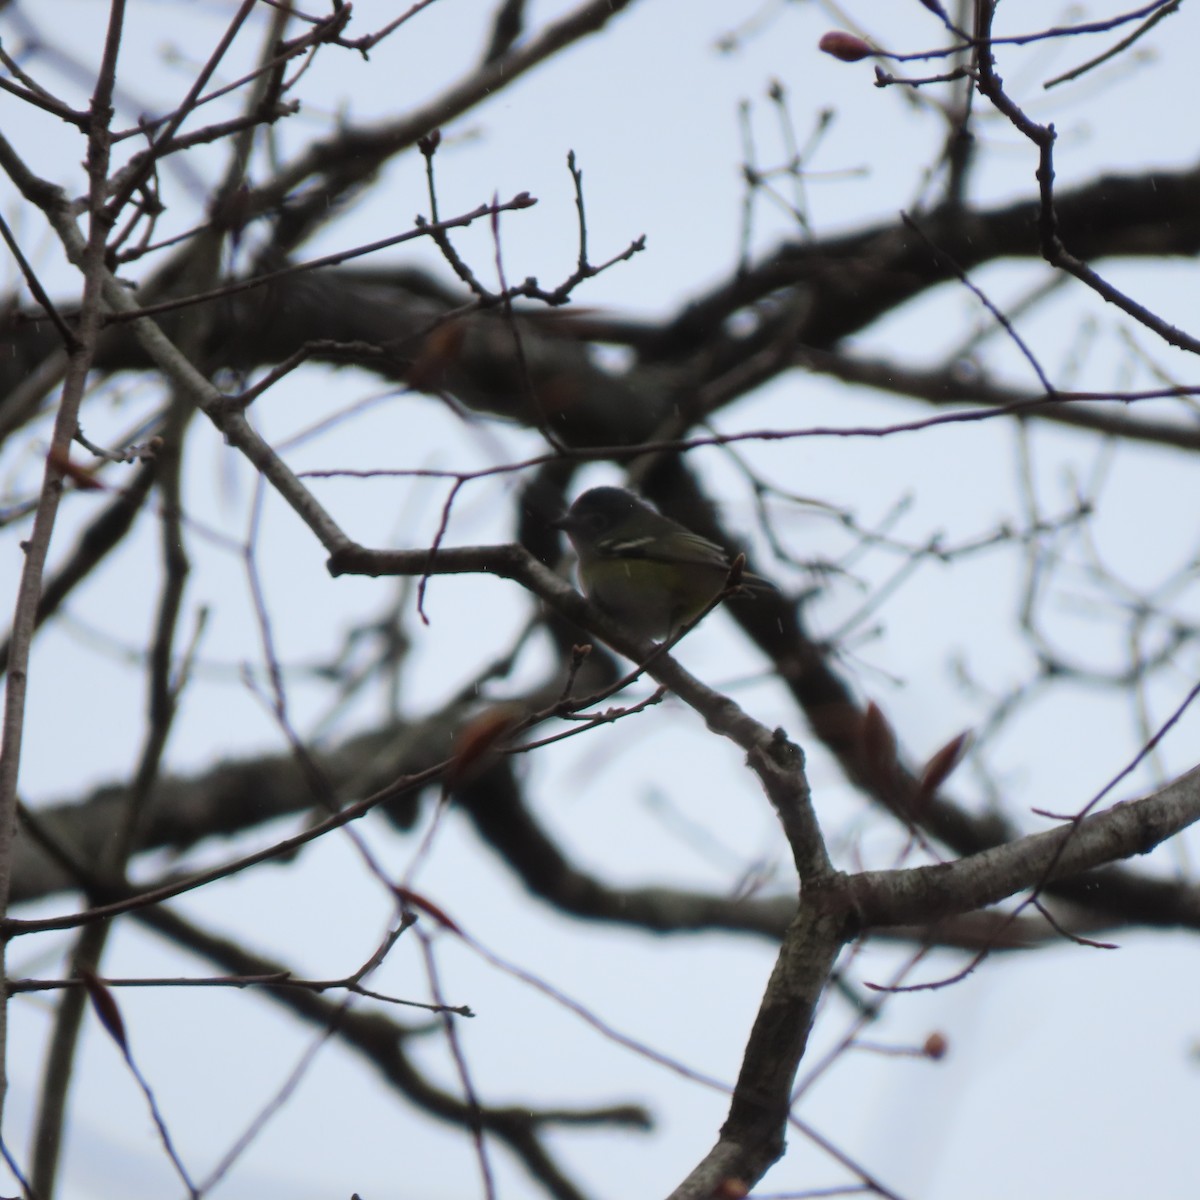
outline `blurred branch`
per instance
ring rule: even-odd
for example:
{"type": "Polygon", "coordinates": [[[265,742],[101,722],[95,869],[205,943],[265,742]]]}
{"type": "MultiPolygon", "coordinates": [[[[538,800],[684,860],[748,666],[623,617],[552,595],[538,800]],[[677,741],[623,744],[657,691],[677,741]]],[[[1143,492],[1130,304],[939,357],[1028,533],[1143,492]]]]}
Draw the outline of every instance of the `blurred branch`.
{"type": "MultiPolygon", "coordinates": [[[[108,27],[89,113],[87,159],[89,224],[86,239],[75,230],[77,263],[83,280],[79,324],[66,346],[68,362],[31,534],[24,546],[25,557],[17,592],[10,639],[0,752],[0,921],[8,915],[17,817],[19,765],[22,747],[31,649],[49,550],[62,490],[63,465],[68,459],[101,325],[105,251],[108,225],[103,216],[110,157],[111,102],[124,17],[124,3],[116,2],[110,10],[108,27]]],[[[0,942],[0,1115],[7,1086],[8,1014],[7,969],[3,963],[7,941],[0,942]]],[[[5,139],[0,138],[0,164],[18,186],[33,184],[36,195],[47,200],[47,193],[5,139]]],[[[46,206],[63,215],[56,196],[46,206]]]]}
{"type": "MultiPolygon", "coordinates": [[[[91,522],[66,560],[50,578],[44,582],[36,616],[36,626],[40,625],[53,615],[79,584],[90,577],[91,573],[124,539],[144,505],[153,485],[156,471],[152,462],[140,466],[129,486],[117,492],[110,504],[91,522]]],[[[0,645],[0,673],[7,668],[9,645],[7,641],[0,645]]]]}
{"type": "MultiPolygon", "coordinates": [[[[554,320],[518,308],[529,379],[543,410],[554,410],[561,418],[558,434],[570,446],[635,444],[656,434],[684,383],[697,387],[772,346],[786,328],[786,353],[778,353],[765,378],[793,369],[800,354],[827,352],[889,311],[954,277],[947,261],[965,270],[1002,258],[1040,258],[1037,236],[1038,201],[985,210],[926,214],[921,227],[944,257],[932,254],[922,239],[893,222],[852,234],[785,245],[656,326],[629,328],[615,321],[607,336],[635,339],[642,363],[621,376],[599,368],[578,337],[606,337],[605,327],[592,316],[554,320]],[[747,309],[755,319],[751,333],[732,339],[724,330],[730,317],[747,309]]],[[[312,342],[374,344],[380,351],[371,357],[319,348],[310,356],[316,361],[356,362],[388,379],[408,380],[433,393],[449,392],[471,409],[536,423],[539,414],[524,401],[512,340],[496,316],[462,311],[469,299],[415,272],[396,269],[364,271],[326,267],[310,278],[288,278],[289,267],[241,298],[229,290],[248,285],[236,280],[224,286],[212,317],[214,340],[226,350],[230,364],[246,370],[283,361],[312,342]],[[455,312],[453,354],[429,355],[435,329],[455,312]]],[[[1105,177],[1054,197],[1058,225],[1071,239],[1075,254],[1091,259],[1187,256],[1200,252],[1200,170],[1105,177]]],[[[52,348],[43,323],[11,314],[0,327],[14,354],[0,362],[0,396],[9,391],[52,348]]],[[[112,370],[144,370],[152,364],[144,348],[126,333],[104,338],[97,365],[112,370]]],[[[766,380],[757,372],[722,399],[727,404],[766,380]]],[[[128,300],[122,307],[132,318],[140,306],[128,300]]],[[[164,316],[163,329],[172,337],[173,323],[164,316]]],[[[1062,409],[1051,409],[1055,419],[1069,419],[1062,409]]]]}

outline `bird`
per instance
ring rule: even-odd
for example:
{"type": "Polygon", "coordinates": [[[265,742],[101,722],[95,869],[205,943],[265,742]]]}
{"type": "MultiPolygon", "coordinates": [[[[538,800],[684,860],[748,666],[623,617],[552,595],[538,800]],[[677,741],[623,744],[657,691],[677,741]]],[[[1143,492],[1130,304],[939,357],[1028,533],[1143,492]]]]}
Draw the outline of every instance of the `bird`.
{"type": "MultiPolygon", "coordinates": [[[[724,548],[656,511],[627,489],[606,486],[589,489],[576,499],[565,514],[551,524],[567,534],[577,554],[579,574],[583,589],[593,603],[636,635],[661,640],[701,614],[730,583],[733,563],[724,548]]],[[[773,584],[759,576],[743,570],[735,584],[751,591],[775,591],[773,584]]]]}

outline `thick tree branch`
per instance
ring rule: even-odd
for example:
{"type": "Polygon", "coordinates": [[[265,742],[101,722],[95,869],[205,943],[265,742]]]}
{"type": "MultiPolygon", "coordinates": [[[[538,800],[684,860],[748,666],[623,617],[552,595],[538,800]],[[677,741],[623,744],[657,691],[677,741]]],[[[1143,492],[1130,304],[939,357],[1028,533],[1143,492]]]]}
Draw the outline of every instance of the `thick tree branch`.
{"type": "Polygon", "coordinates": [[[739,1194],[738,1188],[750,1188],[784,1152],[784,1132],[791,1106],[791,1089],[810,1034],[815,1011],[849,931],[845,919],[824,911],[802,897],[800,909],[786,934],[751,1031],[729,1111],[717,1143],[671,1194],[669,1200],[706,1200],[714,1196],[739,1194]]]}
{"type": "MultiPolygon", "coordinates": [[[[847,878],[847,897],[866,926],[917,921],[942,915],[982,908],[1030,888],[1037,888],[1102,866],[1147,853],[1200,818],[1200,766],[1152,795],[1118,804],[1103,812],[953,862],[893,871],[863,872],[847,878]]],[[[1180,916],[1200,922],[1200,887],[1191,886],[1182,891],[1180,916]]]]}

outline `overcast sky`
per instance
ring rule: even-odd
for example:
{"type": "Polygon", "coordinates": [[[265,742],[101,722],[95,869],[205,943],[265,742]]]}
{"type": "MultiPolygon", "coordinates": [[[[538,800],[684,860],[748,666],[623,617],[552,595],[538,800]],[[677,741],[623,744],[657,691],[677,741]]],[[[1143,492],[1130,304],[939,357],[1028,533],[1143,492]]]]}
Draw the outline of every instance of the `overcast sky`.
{"type": "MultiPolygon", "coordinates": [[[[579,305],[655,319],[736,263],[742,198],[739,103],[747,99],[762,161],[784,154],[766,85],[781,80],[803,139],[821,107],[836,110],[805,187],[810,225],[820,235],[892,218],[918,198],[943,128],[899,91],[873,88],[870,63],[840,64],[815,48],[835,19],[818,4],[733,5],[712,0],[647,0],[454,126],[437,161],[443,213],[528,190],[539,204],[502,222],[507,276],[557,282],[575,265],[575,218],[567,152],[583,167],[593,258],[605,258],[645,233],[648,250],[579,290],[579,305]],[[770,20],[725,54],[716,39],[755,12],[770,20]]],[[[1050,1200],[1064,1195],[1194,1197],[1199,1178],[1188,1146],[1197,1086],[1194,948],[1179,935],[1136,933],[1108,952],[1065,945],[987,964],[957,987],[891,998],[871,1040],[907,1047],[940,1030],[951,1048],[941,1063],[854,1051],[812,1088],[798,1114],[908,1200],[1050,1200]]],[[[613,882],[729,889],[750,863],[764,862],[778,891],[793,885],[771,810],[734,748],[714,741],[696,717],[670,701],[660,710],[535,756],[526,765],[537,810],[581,864],[613,882]]],[[[478,941],[576,999],[615,1029],[711,1077],[732,1084],[774,947],[717,935],[666,940],[563,921],[531,902],[451,812],[419,881],[478,941]]],[[[598,1198],[663,1195],[715,1139],[727,1098],[612,1043],[574,1014],[445,936],[437,942],[444,992],[478,1012],[461,1034],[477,1088],[495,1102],[648,1103],[661,1123],[651,1135],[563,1132],[553,1146],[598,1198]]],[[[35,646],[22,795],[39,804],[128,777],[139,750],[145,680],[122,650],[138,644],[157,602],[157,533],[149,525],[35,646]]],[[[458,1198],[482,1193],[468,1140],[415,1119],[355,1060],[328,1046],[216,1196],[458,1198]]],[[[845,668],[864,697],[877,698],[918,758],[982,718],[948,665],[963,647],[971,676],[995,695],[1029,675],[1030,653],[1010,632],[1021,561],[1013,549],[919,571],[887,605],[882,636],[862,639],[845,668]]],[[[241,992],[122,991],[125,1021],[187,1163],[203,1178],[314,1041],[313,1032],[241,992]]],[[[902,535],[967,542],[1018,513],[1015,431],[992,422],[898,439],[812,439],[744,449],[756,470],[782,488],[851,509],[868,525],[909,494],[902,535]]],[[[1085,57],[1079,48],[1036,48],[1000,58],[1005,80],[1035,116],[1060,125],[1059,184],[1193,158],[1189,107],[1200,17],[1187,5],[1140,51],[1052,102],[1039,83],[1085,57]]],[[[380,397],[364,414],[288,452],[295,468],[479,467],[524,456],[538,445],[527,432],[497,424],[469,429],[433,399],[396,396],[365,373],[316,369],[291,376],[255,413],[272,442],[302,432],[337,408],[380,397]]],[[[230,880],[177,906],[319,977],[346,972],[368,957],[390,918],[389,896],[357,871],[347,842],[325,838],[294,865],[230,880]]],[[[370,54],[322,53],[306,85],[302,115],[278,127],[282,158],[331,123],[392,117],[443,89],[478,59],[494,3],[441,0],[370,54]]],[[[238,673],[263,661],[242,561],[226,544],[197,536],[189,604],[213,610],[167,767],[198,772],[220,757],[285,750],[278,729],[238,673]]],[[[1047,699],[987,748],[986,767],[1026,829],[1044,828],[1030,810],[1075,811],[1124,766],[1138,745],[1128,702],[1078,689],[1047,699]]],[[[76,1076],[64,1200],[180,1194],[138,1092],[108,1038],[90,1027],[76,1076]]],[[[312,663],[331,657],[349,623],[385,608],[393,582],[329,579],[320,548],[280,502],[266,501],[261,562],[280,659],[312,663]]],[[[428,628],[406,603],[408,702],[428,711],[509,644],[532,608],[514,584],[442,577],[430,583],[428,628]]],[[[1170,451],[1123,448],[1096,520],[1097,556],[1113,571],[1143,584],[1179,568],[1180,498],[1195,496],[1194,466],[1170,451]]],[[[177,101],[230,16],[231,3],[130,3],[119,122],[177,101]]],[[[795,372],[721,416],[722,428],[886,424],[926,411],[795,372]]],[[[1069,288],[1022,331],[1047,366],[1082,386],[1110,386],[1126,348],[1112,313],[1069,288]]],[[[386,478],[313,484],[352,535],[373,546],[429,544],[445,492],[428,484],[386,478]]],[[[50,50],[24,54],[21,65],[78,104],[87,96],[107,6],[88,0],[23,6],[50,50]]],[[[810,748],[806,729],[721,613],[680,649],[686,665],[810,748]]],[[[961,288],[943,288],[861,336],[862,352],[933,364],[986,317],[961,288]]],[[[188,511],[199,525],[241,541],[253,500],[253,475],[213,431],[194,435],[186,482],[188,511]]],[[[401,233],[426,206],[422,162],[414,152],[304,252],[326,253],[401,233]]],[[[6,1142],[23,1157],[50,1015],[43,999],[15,1001],[6,1142]]],[[[1038,428],[1030,436],[1034,480],[1047,511],[1063,511],[1104,454],[1098,439],[1038,428]]],[[[897,842],[866,830],[861,803],[817,748],[809,761],[816,803],[849,867],[859,849],[888,866],[897,842]]],[[[36,169],[78,190],[83,147],[72,130],[1,97],[3,130],[36,169]]],[[[1035,154],[1010,128],[992,120],[974,198],[987,203],[1034,195],[1035,154]]],[[[516,482],[500,475],[465,491],[447,541],[460,544],[510,539],[516,482]]],[[[1194,331],[1194,263],[1113,266],[1109,275],[1194,331]]],[[[880,552],[827,582],[811,613],[818,634],[838,629],[899,564],[880,552]]],[[[1088,662],[1118,661],[1081,578],[1053,610],[1061,642],[1088,662]]],[[[104,963],[110,976],[209,972],[138,930],[122,926],[104,963]]],[[[882,44],[907,51],[937,44],[937,23],[916,4],[856,7],[882,44]]],[[[845,1182],[839,1166],[794,1131],[788,1156],[763,1182],[762,1195],[845,1182]]],[[[838,522],[802,507],[775,505],[776,522],[802,557],[836,556],[848,546],[838,522]]],[[[214,149],[169,178],[172,228],[187,228],[225,159],[214,149]]],[[[733,528],[755,536],[751,491],[727,458],[697,454],[733,528]]],[[[85,416],[90,437],[115,440],[154,405],[146,385],[130,381],[118,401],[85,416]]],[[[72,280],[47,232],[25,211],[14,227],[55,295],[72,280]]],[[[1195,721],[1121,790],[1127,797],[1194,763],[1195,721]]],[[[402,942],[373,982],[380,991],[427,998],[417,951],[402,942]]],[[[299,672],[288,683],[294,721],[307,734],[327,711],[328,690],[299,672]]],[[[995,264],[977,279],[999,303],[1012,303],[1039,278],[1027,265],[995,264]]],[[[801,1074],[848,1031],[854,1013],[831,993],[801,1074]]],[[[854,980],[887,981],[908,952],[872,942],[851,967],[854,980]]],[[[370,844],[400,874],[415,843],[367,821],[370,844]]],[[[12,951],[17,974],[54,974],[51,938],[12,951]]],[[[764,204],[756,215],[756,250],[796,232],[787,215],[764,204]]],[[[82,495],[64,507],[59,555],[103,503],[82,495]]],[[[1153,692],[1159,720],[1195,680],[1192,660],[1153,692]]],[[[4,527],[0,599],[14,593],[20,524],[4,527]]],[[[441,1037],[428,1038],[421,1059],[447,1087],[456,1080],[441,1037]]],[[[1031,29],[1049,19],[1042,4],[1004,4],[1006,28],[1031,29]]],[[[404,6],[359,0],[354,30],[381,26],[404,6]]],[[[11,443],[0,457],[0,481],[27,479],[32,456],[11,443]]],[[[530,1196],[529,1181],[497,1150],[501,1196],[530,1196]]],[[[455,241],[484,274],[493,252],[483,227],[455,241]]],[[[1036,383],[1014,349],[999,347],[990,361],[1024,387],[1036,383]]],[[[427,248],[386,251],[387,263],[421,263],[450,280],[427,248]]],[[[378,695],[344,716],[339,736],[379,718],[378,695]]],[[[0,13],[5,50],[24,46],[30,27],[0,13]]],[[[927,979],[957,971],[962,958],[940,952],[920,967],[927,979]]],[[[260,34],[241,39],[223,77],[252,63],[260,34]]],[[[514,690],[546,665],[535,646],[516,673],[514,690]]],[[[968,767],[956,783],[982,805],[982,776],[968,767]]],[[[531,4],[535,27],[571,5],[531,4]]],[[[578,483],[618,481],[615,468],[595,466],[578,483]]],[[[226,859],[230,846],[191,854],[188,863],[226,859]]],[[[2,211],[17,214],[11,186],[0,183],[2,211]]],[[[1184,377],[1195,367],[1153,350],[1184,377]]],[[[797,591],[813,579],[780,570],[797,591]]]]}

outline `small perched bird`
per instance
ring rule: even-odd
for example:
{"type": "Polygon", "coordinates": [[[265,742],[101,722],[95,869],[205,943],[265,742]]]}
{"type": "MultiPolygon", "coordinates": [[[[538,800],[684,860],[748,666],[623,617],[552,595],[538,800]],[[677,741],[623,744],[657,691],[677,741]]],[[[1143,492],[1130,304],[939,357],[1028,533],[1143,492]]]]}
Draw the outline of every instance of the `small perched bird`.
{"type": "MultiPolygon", "coordinates": [[[[595,604],[639,636],[661,639],[700,614],[727,585],[732,564],[725,549],[653,510],[629,491],[613,487],[597,487],[581,494],[563,517],[552,523],[567,533],[577,553],[582,587],[595,604]]],[[[751,590],[775,590],[767,580],[745,571],[738,582],[751,590]]]]}

